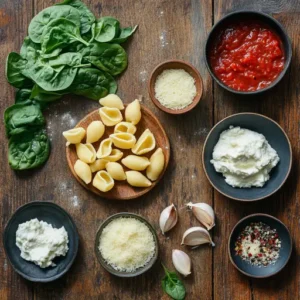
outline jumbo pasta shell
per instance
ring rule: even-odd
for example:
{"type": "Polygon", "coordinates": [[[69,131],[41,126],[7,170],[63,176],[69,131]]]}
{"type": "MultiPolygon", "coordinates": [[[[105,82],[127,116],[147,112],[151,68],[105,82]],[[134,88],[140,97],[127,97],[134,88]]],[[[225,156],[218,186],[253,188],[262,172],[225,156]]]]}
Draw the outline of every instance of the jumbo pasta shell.
{"type": "Polygon", "coordinates": [[[107,157],[111,154],[112,148],[112,140],[109,138],[102,140],[100,144],[99,148],[96,155],[97,155],[97,158],[103,158],[107,157]]]}
{"type": "Polygon", "coordinates": [[[106,126],[113,126],[122,121],[123,117],[119,109],[115,108],[103,107],[99,109],[99,113],[102,121],[106,126]]]}
{"type": "Polygon", "coordinates": [[[134,135],[129,133],[115,133],[110,135],[110,138],[115,146],[121,149],[130,149],[135,146],[136,140],[136,139],[134,135]]]}
{"type": "Polygon", "coordinates": [[[98,172],[97,172],[93,180],[93,186],[103,192],[107,192],[112,189],[114,185],[114,181],[112,177],[109,174],[109,173],[103,170],[98,172]]]}
{"type": "Polygon", "coordinates": [[[155,138],[152,132],[148,129],[146,129],[140,137],[133,148],[132,147],[132,152],[137,155],[141,155],[147,153],[151,151],[155,148],[156,144],[155,138]]]}
{"type": "Polygon", "coordinates": [[[78,143],[80,144],[76,144],[76,150],[78,158],[82,161],[89,164],[89,163],[93,163],[96,159],[96,152],[92,144],[86,144],[78,143]]]}

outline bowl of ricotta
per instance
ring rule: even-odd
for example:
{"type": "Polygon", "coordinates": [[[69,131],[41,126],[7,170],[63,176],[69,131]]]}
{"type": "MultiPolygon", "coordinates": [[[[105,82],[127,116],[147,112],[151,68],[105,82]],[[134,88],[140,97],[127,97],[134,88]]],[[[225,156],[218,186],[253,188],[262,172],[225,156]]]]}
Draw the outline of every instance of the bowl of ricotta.
{"type": "Polygon", "coordinates": [[[265,116],[253,113],[239,113],[225,118],[214,126],[208,135],[205,142],[203,150],[203,164],[206,175],[213,187],[221,193],[226,196],[233,199],[243,201],[254,201],[263,199],[275,193],[285,182],[290,172],[292,163],[292,151],[290,142],[286,134],[280,126],[276,122],[265,116]]]}
{"type": "Polygon", "coordinates": [[[7,224],[3,236],[3,244],[8,259],[15,271],[28,280],[36,282],[49,282],[59,278],[67,272],[71,266],[77,254],[79,239],[76,227],[70,216],[59,206],[51,202],[45,202],[35,201],[20,207],[13,215],[7,224]]]}

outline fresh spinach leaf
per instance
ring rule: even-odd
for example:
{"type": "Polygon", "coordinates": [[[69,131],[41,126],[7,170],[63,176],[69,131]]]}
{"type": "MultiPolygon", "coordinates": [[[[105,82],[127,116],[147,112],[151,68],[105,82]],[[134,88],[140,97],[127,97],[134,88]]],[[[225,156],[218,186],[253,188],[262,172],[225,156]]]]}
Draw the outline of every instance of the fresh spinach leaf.
{"type": "Polygon", "coordinates": [[[120,44],[123,43],[136,31],[137,27],[137,24],[134,28],[130,27],[123,28],[121,29],[120,34],[118,37],[116,37],[109,42],[120,44]]]}
{"type": "Polygon", "coordinates": [[[90,31],[92,25],[95,21],[95,18],[93,14],[84,3],[79,0],[65,0],[61,3],[55,4],[58,5],[69,5],[75,8],[79,11],[80,17],[80,22],[81,22],[80,26],[80,30],[81,34],[84,34],[90,31]]]}
{"type": "Polygon", "coordinates": [[[32,103],[30,100],[26,100],[26,101],[15,104],[7,108],[4,113],[4,120],[6,129],[6,133],[8,137],[10,136],[19,134],[29,129],[29,127],[39,126],[44,124],[45,120],[42,114],[40,106],[36,103],[32,103]]]}
{"type": "Polygon", "coordinates": [[[127,66],[127,55],[124,49],[120,45],[116,44],[101,43],[97,42],[93,42],[87,47],[83,47],[80,51],[83,56],[85,61],[87,61],[91,63],[98,68],[111,74],[111,75],[115,75],[119,74],[124,71],[127,66]]]}
{"type": "Polygon", "coordinates": [[[71,93],[84,96],[93,100],[98,100],[106,95],[111,93],[115,93],[117,89],[117,85],[113,77],[107,73],[104,72],[97,69],[91,68],[79,68],[77,75],[74,81],[65,93],[71,93]]]}
{"type": "Polygon", "coordinates": [[[46,59],[57,57],[62,51],[64,49],[60,48],[57,48],[55,49],[49,53],[46,54],[41,52],[40,55],[41,58],[46,59]]]}
{"type": "Polygon", "coordinates": [[[48,159],[50,151],[50,143],[48,138],[44,129],[38,127],[33,130],[24,132],[20,135],[16,135],[12,136],[9,140],[8,158],[10,166],[14,169],[19,170],[30,169],[35,168],[41,165],[48,159]]]}
{"type": "Polygon", "coordinates": [[[31,92],[31,90],[29,89],[19,89],[16,94],[15,99],[15,103],[18,103],[23,102],[29,100],[30,100],[31,92]]]}
{"type": "Polygon", "coordinates": [[[17,88],[29,87],[33,86],[32,81],[27,78],[22,74],[22,70],[26,69],[27,61],[27,60],[22,58],[18,53],[12,52],[8,55],[6,62],[6,66],[5,70],[7,81],[12,85],[17,88]]]}
{"type": "Polygon", "coordinates": [[[43,32],[48,32],[48,25],[52,20],[63,18],[72,21],[75,25],[80,26],[80,15],[77,9],[73,8],[72,6],[66,5],[59,6],[52,6],[47,8],[43,10],[34,17],[31,21],[28,28],[29,36],[33,42],[38,43],[42,43],[42,37],[45,33],[43,32]]]}
{"type": "Polygon", "coordinates": [[[26,37],[21,47],[20,52],[21,57],[29,61],[35,62],[38,58],[40,49],[41,49],[40,44],[35,43],[28,37],[26,37]]]}
{"type": "Polygon", "coordinates": [[[34,85],[34,86],[31,92],[30,97],[31,99],[36,101],[40,103],[42,110],[44,107],[45,103],[50,102],[56,101],[62,97],[62,94],[55,92],[49,92],[44,90],[37,85],[34,85]]]}
{"type": "Polygon", "coordinates": [[[178,277],[176,273],[172,272],[171,272],[163,265],[164,270],[165,272],[165,276],[162,281],[162,287],[164,291],[165,292],[171,297],[175,300],[182,300],[185,298],[186,292],[185,288],[182,282],[178,277]]]}
{"type": "MultiPolygon", "coordinates": [[[[56,66],[51,66],[48,60],[38,60],[36,63],[23,70],[22,72],[24,76],[29,77],[39,86],[46,91],[55,92],[63,90],[69,87],[72,83],[77,73],[78,68],[73,67],[67,64],[60,65],[56,66]]],[[[62,54],[62,56],[66,59],[68,57],[74,57],[66,53],[66,55],[62,54]]],[[[69,61],[65,60],[65,61],[67,63],[76,62],[76,59],[74,59],[69,61]]],[[[53,60],[58,62],[60,59],[59,57],[53,60]]]]}
{"type": "Polygon", "coordinates": [[[103,17],[99,19],[98,19],[95,26],[95,40],[99,42],[108,42],[112,41],[114,37],[118,36],[120,29],[120,24],[118,20],[112,17],[103,17]]]}
{"type": "Polygon", "coordinates": [[[43,54],[48,54],[58,48],[63,48],[74,42],[78,42],[82,43],[88,47],[88,42],[82,39],[79,28],[76,24],[66,19],[61,18],[54,20],[48,24],[47,28],[47,32],[43,36],[41,49],[43,54]]]}

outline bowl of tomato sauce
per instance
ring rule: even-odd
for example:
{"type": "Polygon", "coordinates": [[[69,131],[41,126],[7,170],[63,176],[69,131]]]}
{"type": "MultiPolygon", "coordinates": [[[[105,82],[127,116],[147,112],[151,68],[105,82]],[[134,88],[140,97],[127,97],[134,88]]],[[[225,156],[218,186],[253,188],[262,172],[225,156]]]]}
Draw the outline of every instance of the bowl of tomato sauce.
{"type": "Polygon", "coordinates": [[[218,84],[227,90],[237,94],[257,94],[263,92],[272,88],[282,79],[290,64],[292,55],[292,48],[290,40],[285,30],[281,24],[271,16],[260,12],[250,11],[239,11],[227,15],[214,25],[208,37],[205,48],[205,61],[208,69],[211,75],[218,84]]]}

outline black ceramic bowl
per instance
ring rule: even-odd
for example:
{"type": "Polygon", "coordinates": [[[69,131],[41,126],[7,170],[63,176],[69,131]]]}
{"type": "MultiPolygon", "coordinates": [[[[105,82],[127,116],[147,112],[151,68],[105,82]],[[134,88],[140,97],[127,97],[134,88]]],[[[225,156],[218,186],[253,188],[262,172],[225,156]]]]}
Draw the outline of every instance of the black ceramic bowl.
{"type": "Polygon", "coordinates": [[[100,226],[97,232],[95,242],[94,250],[97,258],[102,267],[112,274],[119,277],[134,277],[142,274],[149,270],[155,263],[158,257],[158,239],[155,231],[151,224],[145,219],[141,216],[133,213],[121,212],[123,213],[118,213],[111,216],[106,219],[100,226]],[[153,235],[154,240],[155,244],[155,251],[154,255],[151,259],[148,264],[132,272],[127,272],[115,270],[112,266],[108,264],[102,256],[101,252],[99,250],[99,243],[101,235],[103,230],[109,223],[118,218],[134,218],[144,223],[149,229],[153,235]]]}
{"type": "Polygon", "coordinates": [[[265,116],[253,113],[238,113],[230,116],[222,120],[212,128],[207,137],[203,148],[202,159],[204,169],[208,179],[215,189],[224,195],[235,200],[244,201],[254,201],[264,199],[279,190],[286,180],[290,172],[292,164],[292,151],[290,142],[286,134],[278,123],[265,116]],[[273,149],[274,148],[277,152],[280,160],[276,167],[270,172],[270,178],[263,187],[241,188],[234,188],[226,183],[222,174],[215,171],[214,166],[210,162],[214,148],[218,141],[221,133],[225,130],[229,129],[231,125],[235,127],[238,126],[263,134],[273,149]]]}
{"type": "Polygon", "coordinates": [[[259,94],[270,89],[276,85],[283,77],[287,70],[290,64],[292,56],[292,48],[290,40],[285,30],[281,24],[275,19],[269,15],[265,14],[261,12],[251,11],[237,11],[227,15],[215,24],[212,29],[208,36],[207,41],[205,47],[205,62],[209,72],[215,81],[222,87],[227,90],[236,94],[247,95],[259,94]],[[211,48],[213,42],[221,29],[222,29],[232,22],[243,20],[256,20],[261,22],[267,25],[277,33],[280,38],[282,42],[283,48],[285,55],[285,64],[284,68],[277,78],[268,86],[262,89],[255,91],[241,91],[235,90],[229,87],[216,77],[210,65],[209,56],[209,52],[211,48]]]}
{"type": "Polygon", "coordinates": [[[8,259],[15,271],[28,280],[36,282],[49,282],[57,279],[64,275],[70,268],[77,254],[78,248],[79,238],[75,224],[67,212],[57,205],[51,202],[45,202],[35,201],[24,205],[17,209],[7,224],[3,236],[3,244],[8,259]],[[50,224],[55,228],[59,228],[64,226],[68,234],[69,241],[68,245],[69,249],[65,257],[58,257],[54,259],[55,267],[41,268],[33,263],[25,260],[20,255],[20,251],[16,244],[16,232],[18,228],[18,225],[35,218],[36,218],[40,221],[44,221],[50,224]]]}
{"type": "Polygon", "coordinates": [[[228,251],[230,260],[234,266],[236,268],[245,275],[256,278],[264,278],[269,277],[276,274],[284,268],[290,258],[292,250],[292,240],[289,231],[285,225],[281,221],[274,217],[266,214],[253,214],[244,218],[237,223],[233,229],[230,235],[228,245],[228,251]],[[247,225],[253,222],[262,222],[268,225],[273,229],[276,229],[278,234],[281,241],[281,248],[279,254],[279,258],[276,262],[265,267],[254,266],[247,262],[243,261],[241,257],[235,254],[235,243],[239,235],[247,225]]]}

